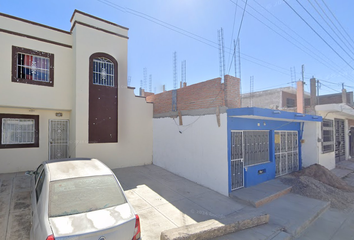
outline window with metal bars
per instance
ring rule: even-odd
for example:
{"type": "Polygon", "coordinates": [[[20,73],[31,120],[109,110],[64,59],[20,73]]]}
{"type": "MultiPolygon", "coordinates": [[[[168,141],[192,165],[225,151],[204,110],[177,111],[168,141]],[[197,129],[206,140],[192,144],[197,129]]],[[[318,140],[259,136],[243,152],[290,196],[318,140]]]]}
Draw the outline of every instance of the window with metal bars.
{"type": "Polygon", "coordinates": [[[54,85],[54,54],[39,51],[13,46],[12,49],[12,54],[13,58],[12,63],[12,82],[24,83],[37,85],[52,86],[54,85]]]}
{"type": "Polygon", "coordinates": [[[17,69],[17,78],[27,79],[35,81],[38,81],[49,82],[49,58],[41,57],[22,53],[18,53],[17,56],[17,62],[18,60],[17,69]]]}
{"type": "Polygon", "coordinates": [[[244,160],[245,166],[253,165],[262,163],[269,162],[269,131],[244,131],[243,133],[244,151],[244,160]]]}
{"type": "Polygon", "coordinates": [[[38,115],[27,115],[5,114],[0,114],[0,129],[1,135],[0,148],[7,148],[38,147],[39,143],[38,139],[39,117],[38,115]]]}
{"type": "Polygon", "coordinates": [[[325,119],[323,119],[322,124],[322,153],[334,152],[334,139],[333,130],[334,132],[333,124],[333,120],[325,119]]]}
{"type": "Polygon", "coordinates": [[[114,87],[114,66],[113,62],[106,58],[97,58],[93,59],[93,84],[98,85],[106,86],[110,87],[114,87]]]}

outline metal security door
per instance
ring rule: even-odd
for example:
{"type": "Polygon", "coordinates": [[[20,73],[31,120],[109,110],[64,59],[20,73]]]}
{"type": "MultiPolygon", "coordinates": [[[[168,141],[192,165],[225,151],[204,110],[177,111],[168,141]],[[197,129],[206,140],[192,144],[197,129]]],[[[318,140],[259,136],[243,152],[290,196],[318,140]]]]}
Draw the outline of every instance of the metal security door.
{"type": "Polygon", "coordinates": [[[242,132],[234,131],[232,131],[231,134],[231,190],[235,190],[244,186],[244,176],[243,172],[244,170],[243,149],[242,136],[242,132]]]}
{"type": "Polygon", "coordinates": [[[49,159],[55,159],[68,158],[69,156],[69,120],[49,120],[49,159]]]}
{"type": "Polygon", "coordinates": [[[342,161],[345,160],[345,139],[344,124],[344,120],[340,119],[335,119],[335,158],[336,162],[342,161]]]}
{"type": "Polygon", "coordinates": [[[295,131],[275,131],[275,152],[276,172],[276,176],[279,176],[299,170],[299,166],[298,145],[298,133],[295,131]]]}

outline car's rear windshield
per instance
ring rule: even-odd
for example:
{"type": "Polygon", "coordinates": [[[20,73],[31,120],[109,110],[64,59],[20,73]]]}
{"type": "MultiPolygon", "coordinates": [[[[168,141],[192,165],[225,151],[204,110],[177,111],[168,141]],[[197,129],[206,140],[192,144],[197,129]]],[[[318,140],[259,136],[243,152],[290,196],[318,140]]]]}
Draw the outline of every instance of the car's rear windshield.
{"type": "Polygon", "coordinates": [[[82,213],[98,210],[115,206],[120,205],[127,202],[124,195],[114,176],[110,175],[104,176],[96,176],[77,178],[54,181],[50,183],[49,198],[49,217],[56,217],[82,213]]]}

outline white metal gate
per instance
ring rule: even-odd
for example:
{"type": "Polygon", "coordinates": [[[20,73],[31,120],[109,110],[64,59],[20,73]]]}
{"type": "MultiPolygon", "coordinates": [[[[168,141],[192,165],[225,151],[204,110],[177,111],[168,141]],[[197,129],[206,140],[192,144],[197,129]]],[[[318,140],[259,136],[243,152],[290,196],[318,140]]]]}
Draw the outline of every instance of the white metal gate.
{"type": "Polygon", "coordinates": [[[49,159],[55,159],[68,158],[69,156],[69,120],[49,120],[49,159]]]}
{"type": "Polygon", "coordinates": [[[340,161],[345,160],[345,125],[344,120],[340,119],[335,119],[335,159],[336,163],[340,161]]]}
{"type": "Polygon", "coordinates": [[[244,169],[243,148],[243,144],[242,142],[243,140],[241,131],[232,131],[231,134],[231,190],[234,190],[240,188],[244,186],[244,175],[243,173],[244,169]]]}
{"type": "Polygon", "coordinates": [[[299,166],[298,143],[298,135],[297,131],[275,131],[275,150],[276,172],[276,176],[279,176],[299,170],[299,166]]]}

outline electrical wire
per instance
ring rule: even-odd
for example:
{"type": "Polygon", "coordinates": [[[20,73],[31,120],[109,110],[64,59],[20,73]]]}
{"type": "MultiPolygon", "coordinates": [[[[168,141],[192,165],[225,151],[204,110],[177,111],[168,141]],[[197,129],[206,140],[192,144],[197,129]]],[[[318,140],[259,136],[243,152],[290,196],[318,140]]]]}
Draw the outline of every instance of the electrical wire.
{"type": "MultiPolygon", "coordinates": [[[[247,13],[261,23],[287,41],[306,54],[320,63],[338,73],[341,74],[338,70],[334,69],[331,65],[329,65],[322,61],[320,57],[317,58],[310,54],[311,51],[314,55],[319,56],[315,53],[310,49],[308,47],[306,51],[297,45],[287,38],[271,27],[263,21],[262,21],[254,15],[248,11],[246,11],[247,13]]],[[[231,0],[230,0],[233,4],[237,4],[231,0]]],[[[238,5],[239,8],[243,9],[242,7],[238,5]]],[[[231,69],[231,63],[230,66],[229,73],[231,69]]],[[[350,81],[354,81],[349,79],[348,79],[350,81]]],[[[345,77],[347,76],[342,76],[345,77]]]]}
{"type": "Polygon", "coordinates": [[[354,68],[339,54],[325,39],[310,25],[296,10],[285,0],[283,0],[294,12],[298,17],[304,21],[307,26],[311,28],[314,33],[330,48],[335,52],[337,56],[343,60],[350,68],[354,70],[354,68]]]}
{"type": "MultiPolygon", "coordinates": [[[[303,41],[311,47],[311,49],[313,49],[323,57],[321,58],[325,58],[333,65],[334,65],[339,68],[339,66],[330,58],[319,50],[303,37],[286,24],[276,16],[263,6],[255,0],[252,1],[254,2],[264,10],[268,13],[280,23],[297,36],[303,41]]],[[[272,24],[276,25],[276,26],[281,29],[279,26],[274,23],[272,24]]],[[[268,21],[270,20],[264,16],[268,21]]],[[[295,39],[293,36],[292,38],[295,40],[295,39]]],[[[283,30],[284,32],[286,31],[284,30],[283,30]]],[[[250,7],[252,8],[251,5],[250,7]]]]}
{"type": "MultiPolygon", "coordinates": [[[[348,56],[350,58],[354,61],[354,58],[349,54],[348,53],[334,38],[318,21],[316,19],[299,1],[300,0],[296,0],[298,3],[308,14],[321,28],[322,30],[326,32],[328,36],[330,36],[331,39],[345,52],[348,56]]],[[[354,68],[353,69],[354,71],[354,68]]]]}
{"type": "MultiPolygon", "coordinates": [[[[121,11],[140,17],[157,24],[168,29],[176,32],[200,42],[216,49],[218,49],[217,43],[200,36],[184,30],[181,28],[177,27],[173,25],[155,18],[143,13],[136,11],[132,9],[123,7],[108,0],[96,0],[98,1],[109,6],[121,11]],[[193,34],[193,36],[187,35],[189,34],[193,34]]],[[[251,56],[247,55],[247,56],[254,59],[267,64],[274,66],[281,69],[285,69],[285,68],[278,66],[275,65],[251,56]]],[[[244,59],[244,57],[241,58],[245,60],[275,71],[274,69],[247,59],[244,59]]],[[[231,50],[232,49],[227,48],[227,50],[231,50]]],[[[230,52],[228,51],[228,53],[232,53],[234,51],[230,52]]],[[[243,55],[246,55],[246,54],[243,53],[243,55]]]]}
{"type": "MultiPolygon", "coordinates": [[[[239,37],[241,29],[243,22],[244,17],[247,5],[248,0],[246,0],[245,5],[243,10],[243,14],[242,15],[240,24],[236,40],[238,40],[239,40],[239,37]]],[[[230,73],[231,68],[233,60],[235,55],[235,51],[234,51],[232,56],[232,60],[231,60],[229,69],[228,74],[230,73]]],[[[237,42],[235,47],[237,46],[238,42],[238,41],[237,42]]],[[[237,8],[237,4],[236,2],[236,6],[237,8]]]]}
{"type": "MultiPolygon", "coordinates": [[[[238,9],[237,5],[235,5],[235,9],[233,22],[232,33],[231,38],[230,45],[229,49],[232,49],[231,45],[232,46],[234,31],[235,24],[237,12],[237,7],[238,9]]],[[[230,59],[231,53],[230,51],[228,62],[230,62],[230,59]]],[[[238,3],[238,0],[237,1],[238,3]]],[[[234,50],[235,52],[235,49],[234,50]]]]}
{"type": "Polygon", "coordinates": [[[354,43],[354,42],[353,40],[347,32],[342,25],[338,20],[334,14],[327,5],[324,0],[322,0],[322,1],[331,14],[337,22],[341,27],[345,33],[346,33],[350,40],[354,43]]]}
{"type": "MultiPolygon", "coordinates": [[[[348,40],[342,33],[334,23],[332,20],[327,14],[318,2],[317,0],[314,0],[317,5],[321,10],[327,18],[332,24],[340,34],[346,41],[350,46],[353,50],[354,48],[353,46],[348,40]]],[[[329,25],[327,22],[326,23],[329,25]]],[[[333,29],[332,30],[333,32],[333,29]]]]}

